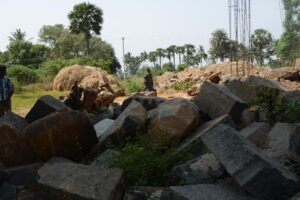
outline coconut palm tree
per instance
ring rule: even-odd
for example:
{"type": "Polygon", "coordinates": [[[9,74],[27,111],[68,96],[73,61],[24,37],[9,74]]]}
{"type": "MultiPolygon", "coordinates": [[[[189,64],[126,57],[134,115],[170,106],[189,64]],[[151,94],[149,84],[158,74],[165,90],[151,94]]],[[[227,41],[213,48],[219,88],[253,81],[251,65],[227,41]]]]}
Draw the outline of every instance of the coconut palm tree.
{"type": "Polygon", "coordinates": [[[26,34],[26,33],[21,31],[21,29],[16,29],[16,31],[10,34],[12,35],[9,37],[9,41],[12,42],[19,40],[19,41],[24,40],[25,40],[26,34]]]}
{"type": "Polygon", "coordinates": [[[196,50],[195,51],[195,46],[191,44],[186,44],[185,47],[185,54],[184,58],[186,62],[186,63],[188,66],[192,66],[193,64],[192,62],[194,54],[195,54],[196,50]]]}
{"type": "Polygon", "coordinates": [[[155,51],[151,51],[153,52],[149,52],[148,56],[148,60],[153,63],[153,65],[154,67],[158,65],[156,64],[157,60],[157,52],[155,51]]]}
{"type": "Polygon", "coordinates": [[[221,29],[218,29],[212,33],[212,37],[210,41],[210,54],[214,55],[215,58],[221,58],[219,59],[223,62],[226,57],[229,53],[229,39],[225,30],[221,29]]]}
{"type": "Polygon", "coordinates": [[[181,55],[184,55],[185,53],[185,47],[183,46],[177,46],[176,49],[176,53],[178,54],[179,58],[179,65],[181,65],[182,64],[181,59],[181,55]]]}
{"type": "Polygon", "coordinates": [[[172,45],[166,49],[169,55],[170,54],[173,58],[173,63],[175,69],[176,67],[175,58],[176,50],[176,46],[174,45],[172,45]]]}
{"type": "Polygon", "coordinates": [[[161,69],[162,67],[162,58],[166,57],[166,54],[164,49],[160,48],[159,47],[156,51],[156,56],[158,56],[159,60],[159,65],[161,69]]]}
{"type": "Polygon", "coordinates": [[[96,33],[94,34],[99,35],[102,28],[103,20],[102,16],[103,14],[101,9],[92,4],[83,2],[85,3],[81,3],[74,6],[73,10],[69,13],[68,17],[70,21],[70,28],[71,32],[78,34],[80,33],[84,33],[86,42],[86,53],[89,54],[90,48],[90,40],[92,36],[92,33],[96,33]]]}

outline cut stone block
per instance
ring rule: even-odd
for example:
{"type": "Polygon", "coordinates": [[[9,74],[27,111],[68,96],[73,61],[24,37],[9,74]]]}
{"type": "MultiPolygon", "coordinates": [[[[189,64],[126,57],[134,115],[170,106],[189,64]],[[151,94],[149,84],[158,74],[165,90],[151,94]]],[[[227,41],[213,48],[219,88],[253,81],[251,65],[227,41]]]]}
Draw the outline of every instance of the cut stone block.
{"type": "Polygon", "coordinates": [[[38,170],[39,180],[38,179],[39,184],[45,188],[50,196],[54,199],[60,199],[64,196],[64,199],[91,200],[117,200],[121,199],[122,194],[123,190],[123,174],[122,170],[116,168],[112,169],[98,168],[94,166],[90,166],[68,162],[53,162],[50,164],[46,164],[38,170]]]}
{"type": "Polygon", "coordinates": [[[98,138],[100,138],[109,127],[113,124],[115,120],[107,119],[105,119],[103,120],[98,123],[94,125],[94,128],[96,132],[98,138]]]}
{"type": "Polygon", "coordinates": [[[299,186],[297,177],[286,170],[278,163],[274,161],[264,154],[252,143],[228,125],[221,124],[202,135],[201,138],[210,151],[214,154],[219,161],[226,169],[229,174],[243,187],[250,193],[259,199],[277,199],[275,200],[287,199],[296,194],[299,189],[299,186]]]}
{"type": "Polygon", "coordinates": [[[254,122],[240,132],[241,135],[245,137],[253,143],[258,146],[261,146],[265,144],[268,133],[271,129],[272,128],[269,124],[261,122],[254,122]]]}
{"type": "Polygon", "coordinates": [[[232,116],[233,120],[237,123],[239,122],[241,114],[246,107],[246,105],[244,101],[243,101],[229,90],[227,87],[209,82],[204,82],[202,86],[201,87],[200,92],[195,99],[195,102],[201,111],[207,114],[213,119],[214,119],[223,115],[227,114],[232,116]]]}
{"type": "Polygon", "coordinates": [[[48,96],[43,96],[39,98],[33,107],[26,116],[25,119],[30,123],[47,116],[54,112],[60,111],[66,109],[68,110],[69,108],[64,104],[57,99],[54,98],[54,97],[47,95],[48,96]]]}

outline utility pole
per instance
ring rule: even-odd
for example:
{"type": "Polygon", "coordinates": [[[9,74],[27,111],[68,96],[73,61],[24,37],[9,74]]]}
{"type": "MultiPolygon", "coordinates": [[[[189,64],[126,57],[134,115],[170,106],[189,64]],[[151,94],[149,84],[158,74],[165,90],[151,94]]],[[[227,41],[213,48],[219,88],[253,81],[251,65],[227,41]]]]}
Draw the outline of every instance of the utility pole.
{"type": "Polygon", "coordinates": [[[125,58],[125,49],[124,42],[125,38],[123,37],[122,38],[123,53],[123,67],[124,73],[123,71],[124,75],[124,82],[126,79],[126,73],[125,58]]]}

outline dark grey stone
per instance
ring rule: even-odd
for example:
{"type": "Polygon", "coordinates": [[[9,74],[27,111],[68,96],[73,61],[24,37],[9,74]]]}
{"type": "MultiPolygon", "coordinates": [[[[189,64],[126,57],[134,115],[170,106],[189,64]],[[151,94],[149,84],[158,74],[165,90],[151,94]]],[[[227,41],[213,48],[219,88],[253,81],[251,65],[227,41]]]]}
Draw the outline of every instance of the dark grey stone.
{"type": "Polygon", "coordinates": [[[19,186],[27,186],[36,182],[37,170],[44,164],[42,163],[36,163],[32,164],[23,166],[20,166],[12,168],[5,169],[5,181],[9,184],[19,186]]]}
{"type": "Polygon", "coordinates": [[[259,199],[276,199],[280,200],[289,198],[296,194],[299,189],[298,178],[286,170],[278,163],[272,160],[264,154],[252,143],[228,125],[221,124],[202,135],[201,138],[210,151],[214,154],[219,161],[226,169],[229,174],[243,187],[250,193],[259,199]]]}
{"type": "Polygon", "coordinates": [[[96,132],[97,136],[97,138],[100,138],[109,127],[113,124],[115,120],[107,119],[105,119],[101,121],[94,125],[94,128],[96,132]]]}
{"type": "Polygon", "coordinates": [[[39,98],[33,107],[26,116],[25,119],[30,123],[47,116],[51,114],[52,113],[63,110],[64,109],[69,109],[68,107],[57,99],[54,98],[54,97],[47,95],[48,96],[43,96],[39,98]]]}
{"type": "Polygon", "coordinates": [[[7,112],[4,116],[0,117],[0,126],[5,123],[6,124],[8,124],[14,127],[15,127],[18,132],[23,132],[27,126],[28,124],[26,120],[22,117],[12,112],[7,112]]]}
{"type": "Polygon", "coordinates": [[[0,186],[0,199],[3,200],[13,200],[17,199],[17,189],[19,189],[15,186],[4,183],[4,184],[0,186]]]}
{"type": "Polygon", "coordinates": [[[164,188],[156,187],[129,187],[131,188],[127,188],[123,198],[123,200],[160,200],[163,192],[164,188]]]}
{"type": "Polygon", "coordinates": [[[266,142],[267,136],[272,127],[268,124],[263,122],[254,122],[244,129],[238,133],[245,137],[253,143],[258,146],[261,146],[265,144],[266,142]]]}
{"type": "Polygon", "coordinates": [[[166,101],[166,99],[158,97],[148,96],[134,96],[127,98],[122,104],[121,110],[122,110],[123,112],[132,101],[136,101],[142,104],[147,111],[151,110],[155,108],[160,104],[166,101]]]}
{"type": "Polygon", "coordinates": [[[227,87],[209,82],[204,82],[201,87],[199,94],[196,97],[194,101],[201,111],[209,115],[210,118],[214,119],[221,116],[226,114],[231,115],[234,121],[238,124],[241,114],[246,107],[246,105],[244,101],[243,101],[229,90],[227,87]]]}
{"type": "Polygon", "coordinates": [[[91,164],[91,166],[94,166],[102,168],[108,168],[110,167],[110,163],[111,163],[113,159],[119,155],[120,155],[120,152],[113,150],[109,149],[107,150],[98,156],[91,164]]]}
{"type": "Polygon", "coordinates": [[[73,199],[80,200],[120,200],[123,192],[123,173],[121,169],[114,168],[114,169],[99,168],[94,166],[90,166],[68,162],[53,162],[50,164],[46,164],[38,170],[39,180],[38,179],[39,184],[43,187],[52,198],[50,199],[65,199],[69,200],[73,199]]]}

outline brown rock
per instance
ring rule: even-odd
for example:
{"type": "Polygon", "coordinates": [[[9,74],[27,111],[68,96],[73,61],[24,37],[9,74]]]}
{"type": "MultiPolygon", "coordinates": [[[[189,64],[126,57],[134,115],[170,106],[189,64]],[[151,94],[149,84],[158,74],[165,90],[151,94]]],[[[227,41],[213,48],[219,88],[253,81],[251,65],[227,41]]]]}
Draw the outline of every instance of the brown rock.
{"type": "Polygon", "coordinates": [[[0,127],[0,162],[2,162],[5,166],[6,167],[10,167],[20,165],[27,164],[34,161],[34,155],[27,143],[25,138],[23,134],[19,133],[18,133],[16,129],[10,125],[6,124],[2,124],[0,127]]]}
{"type": "Polygon", "coordinates": [[[25,134],[34,152],[39,158],[43,160],[47,160],[54,156],[60,156],[68,158],[77,161],[83,158],[83,156],[87,155],[91,149],[97,142],[97,137],[94,129],[92,125],[87,116],[80,112],[76,111],[65,111],[67,112],[56,113],[49,116],[45,118],[39,120],[29,125],[25,131],[25,134]]]}

